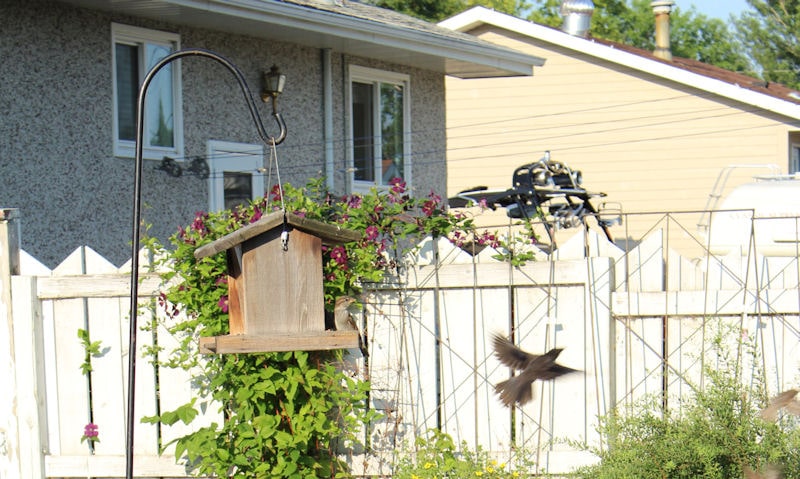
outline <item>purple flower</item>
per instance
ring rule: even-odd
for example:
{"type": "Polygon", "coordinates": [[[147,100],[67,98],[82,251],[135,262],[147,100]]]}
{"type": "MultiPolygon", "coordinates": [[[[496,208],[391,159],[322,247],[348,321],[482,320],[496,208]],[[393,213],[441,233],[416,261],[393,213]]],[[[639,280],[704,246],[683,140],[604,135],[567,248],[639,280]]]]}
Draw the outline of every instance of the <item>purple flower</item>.
{"type": "Polygon", "coordinates": [[[347,269],[347,252],[343,246],[337,246],[332,249],[330,254],[332,259],[343,269],[347,269]]]}
{"type": "Polygon", "coordinates": [[[254,211],[249,223],[253,223],[259,220],[262,216],[262,212],[260,208],[256,205],[254,205],[254,211]]]}
{"type": "Polygon", "coordinates": [[[99,442],[99,438],[98,425],[90,423],[85,426],[83,435],[81,441],[88,441],[91,443],[95,442],[99,442]]]}
{"type": "Polygon", "coordinates": [[[453,237],[452,241],[455,245],[460,247],[464,245],[465,241],[465,237],[464,236],[460,231],[457,230],[453,232],[453,237]]]}
{"type": "Polygon", "coordinates": [[[98,431],[98,427],[96,424],[90,423],[85,426],[84,431],[84,436],[89,437],[98,437],[99,432],[98,431]]]}
{"type": "Polygon", "coordinates": [[[431,217],[435,211],[437,204],[432,200],[428,200],[423,204],[422,209],[423,213],[428,217],[431,217]]]}
{"type": "Polygon", "coordinates": [[[389,184],[393,193],[400,194],[404,193],[406,189],[406,183],[401,177],[395,177],[389,180],[389,184]]]}
{"type": "Polygon", "coordinates": [[[495,235],[488,232],[489,231],[484,231],[480,236],[476,238],[478,244],[484,246],[489,246],[495,248],[499,247],[499,241],[495,235]]]}
{"type": "Polygon", "coordinates": [[[224,313],[228,313],[228,296],[226,295],[222,295],[219,300],[217,305],[221,308],[224,313]]]}
{"type": "Polygon", "coordinates": [[[207,228],[205,224],[205,220],[208,216],[203,212],[199,211],[195,213],[195,218],[191,226],[191,230],[192,229],[203,235],[207,232],[207,228]]]}
{"type": "Polygon", "coordinates": [[[348,198],[347,203],[347,207],[350,208],[360,208],[362,204],[362,197],[357,195],[352,195],[348,198]]]}
{"type": "Polygon", "coordinates": [[[366,239],[370,241],[374,241],[378,236],[379,235],[379,231],[377,227],[373,225],[369,225],[366,229],[365,233],[366,239]]]}
{"type": "Polygon", "coordinates": [[[270,193],[272,197],[272,201],[277,202],[281,201],[281,190],[280,185],[276,184],[272,187],[272,188],[270,193]]]}

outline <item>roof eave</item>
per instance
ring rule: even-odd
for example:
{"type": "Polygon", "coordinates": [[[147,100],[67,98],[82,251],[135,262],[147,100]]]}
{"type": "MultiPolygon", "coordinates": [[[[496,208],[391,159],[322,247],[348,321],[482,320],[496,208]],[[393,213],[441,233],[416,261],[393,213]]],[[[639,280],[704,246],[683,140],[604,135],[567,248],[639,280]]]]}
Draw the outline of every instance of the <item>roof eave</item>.
{"type": "Polygon", "coordinates": [[[513,32],[567,48],[636,70],[673,81],[680,84],[700,89],[719,96],[751,105],[775,113],[795,119],[800,119],[800,105],[756,92],[733,84],[685,70],[662,61],[649,59],[580,37],[573,36],[561,31],[540,25],[478,6],[439,23],[439,25],[459,31],[465,32],[485,24],[496,26],[513,32]]]}
{"type": "Polygon", "coordinates": [[[125,2],[109,2],[105,0],[61,0],[73,4],[172,22],[241,33],[263,38],[295,42],[317,48],[329,48],[347,54],[369,58],[378,58],[391,62],[426,69],[461,78],[473,78],[533,75],[533,66],[540,66],[545,62],[541,58],[478,41],[464,41],[400,25],[395,25],[280,1],[244,0],[129,0],[125,2]]]}

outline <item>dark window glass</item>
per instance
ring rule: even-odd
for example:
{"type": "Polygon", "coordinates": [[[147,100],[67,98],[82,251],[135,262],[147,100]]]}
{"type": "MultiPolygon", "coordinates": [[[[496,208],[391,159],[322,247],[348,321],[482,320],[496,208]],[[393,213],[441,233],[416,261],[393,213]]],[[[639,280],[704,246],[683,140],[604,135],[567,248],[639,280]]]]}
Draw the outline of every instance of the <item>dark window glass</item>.
{"type": "Polygon", "coordinates": [[[139,78],[138,47],[133,45],[116,44],[115,48],[116,62],[118,133],[118,139],[135,141],[135,128],[136,104],[138,92],[139,78]]]}
{"type": "Polygon", "coordinates": [[[360,181],[375,181],[374,148],[374,104],[373,85],[365,83],[352,83],[352,99],[354,147],[353,151],[355,172],[354,179],[360,181]]]}
{"type": "Polygon", "coordinates": [[[225,171],[223,183],[224,193],[224,204],[225,209],[232,209],[236,206],[241,205],[245,205],[251,200],[253,195],[252,190],[252,176],[250,173],[236,172],[231,172],[225,171]]]}
{"type": "Polygon", "coordinates": [[[391,179],[397,177],[403,178],[403,142],[404,138],[403,97],[403,86],[396,84],[381,84],[380,92],[381,112],[382,184],[388,184],[391,179]]]}

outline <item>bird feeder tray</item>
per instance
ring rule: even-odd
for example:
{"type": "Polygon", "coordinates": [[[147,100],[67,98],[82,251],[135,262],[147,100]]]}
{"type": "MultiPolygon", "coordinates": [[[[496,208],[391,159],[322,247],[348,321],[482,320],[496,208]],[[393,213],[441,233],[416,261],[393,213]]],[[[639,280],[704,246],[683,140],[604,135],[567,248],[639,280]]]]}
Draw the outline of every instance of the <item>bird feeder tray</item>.
{"type": "Polygon", "coordinates": [[[326,350],[358,347],[359,336],[357,331],[325,331],[322,265],[322,246],[341,244],[359,240],[362,236],[360,232],[305,218],[294,214],[278,211],[195,250],[194,255],[199,260],[225,251],[227,260],[228,308],[230,335],[200,338],[200,352],[207,354],[268,352],[302,350],[326,350]]]}

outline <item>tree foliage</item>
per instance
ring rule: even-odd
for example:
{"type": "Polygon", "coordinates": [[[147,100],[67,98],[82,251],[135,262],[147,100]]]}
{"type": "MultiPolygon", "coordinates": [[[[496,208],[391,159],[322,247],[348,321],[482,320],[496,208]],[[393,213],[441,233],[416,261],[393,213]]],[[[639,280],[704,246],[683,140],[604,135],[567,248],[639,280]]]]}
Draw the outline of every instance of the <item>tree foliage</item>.
{"type": "Polygon", "coordinates": [[[432,22],[437,22],[474,6],[481,5],[505,13],[516,16],[521,16],[528,7],[527,0],[368,0],[378,6],[396,11],[432,22]]]}
{"type": "MultiPolygon", "coordinates": [[[[743,71],[749,68],[747,58],[741,53],[733,33],[724,21],[699,14],[693,7],[687,10],[674,8],[670,17],[671,31],[671,48],[674,56],[693,59],[734,71],[743,71]]],[[[630,4],[623,0],[594,0],[595,8],[591,23],[591,36],[632,46],[650,51],[654,50],[654,36],[655,20],[650,0],[632,0],[630,4]]],[[[534,8],[528,18],[535,22],[556,27],[561,26],[560,4],[562,0],[534,0],[534,8]]]]}
{"type": "Polygon", "coordinates": [[[764,80],[780,83],[800,90],[800,0],[747,0],[752,10],[743,12],[735,22],[738,37],[745,49],[748,56],[752,59],[764,80]]]}

